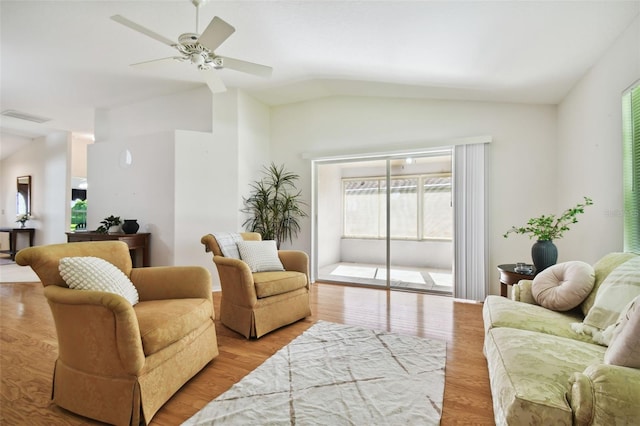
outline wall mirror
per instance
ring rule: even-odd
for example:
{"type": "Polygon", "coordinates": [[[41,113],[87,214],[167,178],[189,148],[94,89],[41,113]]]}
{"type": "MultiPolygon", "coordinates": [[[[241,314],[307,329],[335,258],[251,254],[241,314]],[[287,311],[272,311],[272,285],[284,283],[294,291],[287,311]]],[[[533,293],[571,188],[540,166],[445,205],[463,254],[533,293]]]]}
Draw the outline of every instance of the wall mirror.
{"type": "Polygon", "coordinates": [[[31,216],[31,176],[21,176],[17,178],[17,188],[16,211],[17,215],[27,214],[31,216]]]}

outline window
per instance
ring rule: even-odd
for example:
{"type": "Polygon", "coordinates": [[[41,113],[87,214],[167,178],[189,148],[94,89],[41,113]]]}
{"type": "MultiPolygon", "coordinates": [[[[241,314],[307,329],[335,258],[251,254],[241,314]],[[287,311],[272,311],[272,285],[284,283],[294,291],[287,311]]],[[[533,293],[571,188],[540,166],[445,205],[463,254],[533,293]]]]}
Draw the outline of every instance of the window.
{"type": "Polygon", "coordinates": [[[636,84],[633,88],[623,95],[623,185],[624,207],[624,251],[640,252],[640,84],[636,84]]]}
{"type": "MultiPolygon", "coordinates": [[[[451,239],[453,235],[453,220],[451,186],[451,174],[442,175],[397,176],[390,179],[390,227],[392,239],[451,239]]],[[[343,179],[343,197],[344,201],[343,220],[343,236],[347,238],[386,238],[386,178],[382,177],[358,179],[343,179]]]]}

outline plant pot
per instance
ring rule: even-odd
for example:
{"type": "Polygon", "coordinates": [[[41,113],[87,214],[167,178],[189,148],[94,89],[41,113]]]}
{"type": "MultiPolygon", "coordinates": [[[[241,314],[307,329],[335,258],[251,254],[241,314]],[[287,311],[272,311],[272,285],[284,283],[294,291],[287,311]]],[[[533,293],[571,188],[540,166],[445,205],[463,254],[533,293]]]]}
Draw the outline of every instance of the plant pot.
{"type": "Polygon", "coordinates": [[[531,252],[532,260],[538,274],[539,272],[555,264],[557,260],[558,254],[557,248],[551,240],[538,240],[532,247],[531,252]]]}
{"type": "Polygon", "coordinates": [[[123,224],[122,225],[122,229],[125,234],[134,234],[138,231],[139,227],[139,224],[138,224],[136,219],[125,219],[123,224]]]}
{"type": "Polygon", "coordinates": [[[108,234],[117,234],[122,233],[121,226],[119,225],[114,225],[108,228],[108,234]]]}

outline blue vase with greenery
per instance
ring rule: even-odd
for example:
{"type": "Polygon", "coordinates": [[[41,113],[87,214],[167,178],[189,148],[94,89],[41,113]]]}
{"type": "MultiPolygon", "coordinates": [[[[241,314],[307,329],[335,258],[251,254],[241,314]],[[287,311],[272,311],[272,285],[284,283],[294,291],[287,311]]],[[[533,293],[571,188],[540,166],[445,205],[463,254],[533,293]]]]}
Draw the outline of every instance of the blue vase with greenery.
{"type": "Polygon", "coordinates": [[[532,247],[531,251],[533,264],[534,264],[538,273],[557,262],[558,252],[553,240],[563,237],[564,232],[569,230],[569,225],[577,223],[577,215],[584,213],[584,207],[594,204],[590,197],[584,197],[584,203],[578,203],[575,207],[567,209],[559,217],[554,214],[544,215],[530,219],[525,226],[518,227],[513,226],[503,235],[506,239],[510,233],[523,234],[527,234],[531,238],[536,237],[537,241],[532,247]]]}

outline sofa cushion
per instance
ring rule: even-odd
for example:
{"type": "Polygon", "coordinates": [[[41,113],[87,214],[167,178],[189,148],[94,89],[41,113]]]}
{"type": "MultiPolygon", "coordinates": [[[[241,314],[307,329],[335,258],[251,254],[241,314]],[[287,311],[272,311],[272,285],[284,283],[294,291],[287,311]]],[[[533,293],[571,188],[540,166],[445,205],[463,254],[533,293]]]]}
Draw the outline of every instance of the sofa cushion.
{"type": "Polygon", "coordinates": [[[594,303],[599,287],[607,276],[619,265],[639,255],[630,252],[629,253],[616,252],[614,253],[610,253],[604,256],[593,265],[595,273],[595,279],[594,286],[590,294],[580,306],[583,316],[587,315],[594,303]]]}
{"type": "Polygon", "coordinates": [[[483,307],[483,317],[486,332],[495,327],[506,327],[534,331],[592,343],[591,336],[578,333],[571,328],[571,324],[582,319],[581,313],[577,310],[562,312],[553,311],[540,306],[516,301],[499,296],[491,295],[485,299],[483,307]]]}
{"type": "Polygon", "coordinates": [[[640,368],[640,296],[634,299],[629,308],[622,316],[622,318],[614,331],[614,335],[605,354],[604,360],[608,364],[618,365],[635,368],[640,368]]]}
{"type": "Polygon", "coordinates": [[[640,257],[635,257],[625,262],[614,269],[604,280],[600,286],[592,307],[584,319],[583,323],[588,326],[601,330],[605,329],[610,325],[615,323],[623,310],[628,303],[640,294],[640,257]]]}
{"type": "Polygon", "coordinates": [[[572,410],[567,401],[566,395],[570,390],[569,380],[573,372],[582,372],[590,364],[601,363],[606,348],[596,345],[541,333],[510,328],[495,328],[490,330],[485,339],[485,353],[487,357],[496,423],[514,425],[532,424],[547,425],[572,425],[572,410]]]}
{"type": "Polygon", "coordinates": [[[593,267],[587,263],[579,261],[572,261],[556,264],[542,271],[533,279],[532,292],[534,298],[538,304],[549,309],[557,311],[566,311],[574,308],[581,304],[591,291],[594,285],[595,275],[593,267]]]}
{"type": "Polygon", "coordinates": [[[60,275],[66,283],[71,289],[101,291],[120,295],[134,305],[138,303],[139,297],[137,290],[131,281],[119,268],[107,261],[98,257],[86,256],[78,257],[64,257],[59,260],[59,269],[60,275]]]}
{"type": "Polygon", "coordinates": [[[149,356],[178,341],[192,331],[199,327],[213,316],[213,306],[210,300],[197,298],[188,298],[186,299],[171,299],[143,301],[134,306],[135,311],[138,321],[145,356],[149,356]]]}
{"type": "Polygon", "coordinates": [[[276,242],[272,240],[266,240],[264,241],[242,241],[237,243],[238,249],[242,260],[249,265],[250,270],[253,272],[279,271],[283,271],[284,267],[279,259],[278,255],[276,242]]]}
{"type": "Polygon", "coordinates": [[[280,271],[276,272],[259,272],[253,274],[257,298],[263,298],[285,293],[306,287],[307,282],[307,278],[305,274],[294,271],[280,271]]]}

